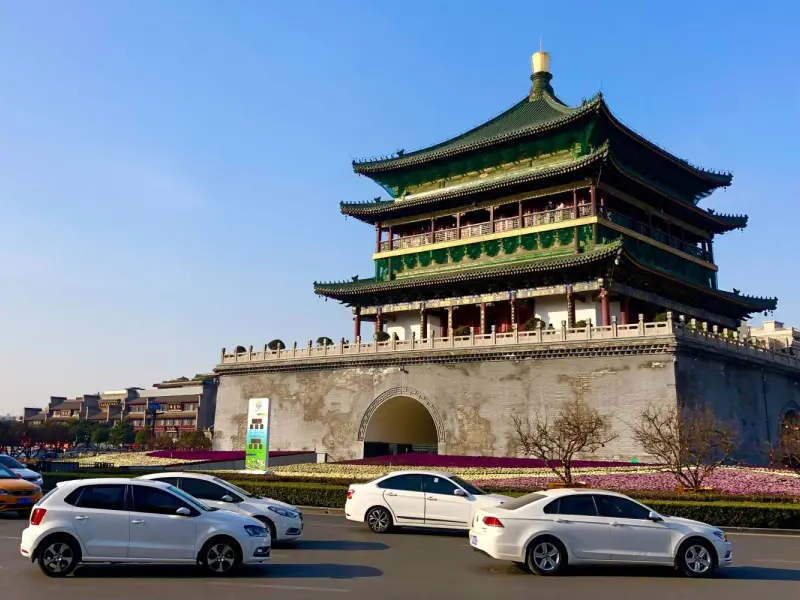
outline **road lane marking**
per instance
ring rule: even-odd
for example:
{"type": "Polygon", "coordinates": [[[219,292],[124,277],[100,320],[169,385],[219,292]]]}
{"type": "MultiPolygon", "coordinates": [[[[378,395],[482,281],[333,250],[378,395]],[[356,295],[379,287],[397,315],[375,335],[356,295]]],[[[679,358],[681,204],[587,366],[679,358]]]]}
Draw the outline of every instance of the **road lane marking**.
{"type": "Polygon", "coordinates": [[[211,585],[235,587],[261,588],[270,589],[276,589],[300,591],[320,592],[339,593],[348,593],[350,590],[339,588],[327,588],[315,587],[297,586],[273,584],[256,584],[225,582],[210,582],[211,585]]]}
{"type": "Polygon", "coordinates": [[[0,539],[19,540],[21,539],[21,536],[0,536],[0,539]]]}

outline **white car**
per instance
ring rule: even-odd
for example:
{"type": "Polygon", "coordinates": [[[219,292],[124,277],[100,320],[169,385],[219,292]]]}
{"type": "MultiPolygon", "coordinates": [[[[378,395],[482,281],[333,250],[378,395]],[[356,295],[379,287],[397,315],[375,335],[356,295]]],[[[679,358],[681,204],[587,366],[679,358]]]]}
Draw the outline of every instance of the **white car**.
{"type": "Polygon", "coordinates": [[[43,487],[43,478],[41,474],[30,469],[9,455],[0,454],[0,464],[18,475],[23,479],[40,487],[43,487]]]}
{"type": "Polygon", "coordinates": [[[496,559],[512,561],[525,570],[541,575],[552,575],[562,571],[569,565],[592,564],[638,564],[673,566],[686,576],[703,577],[711,575],[717,567],[729,566],[732,562],[732,548],[723,531],[706,524],[686,519],[661,515],[624,495],[605,491],[562,489],[528,494],[499,506],[477,512],[470,533],[470,543],[473,548],[496,559]]]}
{"type": "Polygon", "coordinates": [[[137,479],[152,480],[166,482],[199,499],[210,506],[239,513],[257,519],[269,529],[273,541],[292,541],[300,537],[303,531],[303,515],[297,507],[271,499],[251,494],[241,488],[214,476],[187,472],[170,472],[142,476],[137,479]]]}
{"type": "Polygon", "coordinates": [[[364,484],[350,484],[345,507],[346,518],[351,521],[366,523],[374,533],[385,533],[395,526],[468,530],[477,510],[500,504],[512,498],[506,496],[489,494],[454,475],[435,471],[398,471],[364,484]]]}
{"type": "Polygon", "coordinates": [[[270,533],[259,521],[238,514],[209,507],[173,486],[158,482],[118,478],[63,481],[36,504],[31,514],[29,526],[22,532],[20,551],[23,556],[37,562],[44,573],[51,577],[63,577],[73,571],[79,563],[145,563],[198,564],[214,575],[225,575],[240,564],[259,564],[269,560],[271,547],[270,533]]]}

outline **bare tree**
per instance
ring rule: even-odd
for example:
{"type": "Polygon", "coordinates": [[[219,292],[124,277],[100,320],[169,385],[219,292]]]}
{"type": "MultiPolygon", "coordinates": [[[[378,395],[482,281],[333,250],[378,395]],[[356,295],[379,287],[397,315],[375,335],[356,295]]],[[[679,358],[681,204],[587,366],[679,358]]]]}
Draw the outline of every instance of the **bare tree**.
{"type": "Polygon", "coordinates": [[[796,468],[800,467],[800,418],[796,411],[791,411],[784,416],[781,422],[777,441],[772,445],[768,447],[768,456],[772,464],[796,468]]]}
{"type": "Polygon", "coordinates": [[[546,412],[536,412],[533,417],[516,414],[511,417],[517,439],[525,454],[540,459],[565,484],[569,485],[573,484],[572,463],[579,453],[592,453],[618,437],[612,430],[608,417],[587,405],[583,400],[577,398],[564,404],[556,413],[551,415],[546,412]]]}
{"type": "Polygon", "coordinates": [[[703,482],[720,466],[730,459],[732,453],[736,446],[736,433],[733,427],[719,420],[712,410],[708,407],[689,409],[675,405],[656,407],[651,406],[641,412],[636,420],[631,426],[633,439],[638,442],[646,453],[656,458],[675,478],[679,484],[693,490],[701,489],[703,482]]]}

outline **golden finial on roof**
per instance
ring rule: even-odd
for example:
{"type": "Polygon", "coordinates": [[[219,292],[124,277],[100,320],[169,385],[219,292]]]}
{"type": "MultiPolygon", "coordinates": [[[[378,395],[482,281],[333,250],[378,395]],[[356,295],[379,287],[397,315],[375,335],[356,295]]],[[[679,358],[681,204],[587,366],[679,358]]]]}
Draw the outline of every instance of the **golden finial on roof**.
{"type": "Polygon", "coordinates": [[[550,55],[542,50],[542,41],[540,37],[539,44],[539,51],[532,55],[532,68],[533,74],[544,72],[549,72],[550,68],[550,55]]]}

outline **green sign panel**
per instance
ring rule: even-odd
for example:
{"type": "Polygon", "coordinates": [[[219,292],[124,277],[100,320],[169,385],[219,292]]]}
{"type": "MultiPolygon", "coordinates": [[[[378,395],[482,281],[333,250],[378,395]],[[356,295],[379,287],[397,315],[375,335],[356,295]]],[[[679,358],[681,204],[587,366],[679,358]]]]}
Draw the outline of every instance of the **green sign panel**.
{"type": "Polygon", "coordinates": [[[268,465],[269,435],[270,427],[270,398],[250,398],[249,403],[246,439],[246,453],[245,470],[249,472],[266,473],[268,465]]]}

